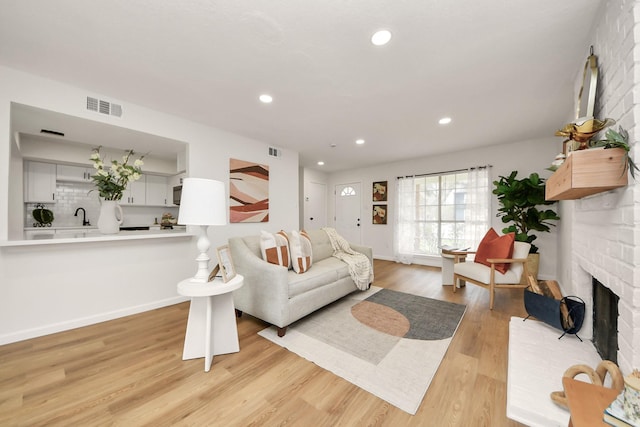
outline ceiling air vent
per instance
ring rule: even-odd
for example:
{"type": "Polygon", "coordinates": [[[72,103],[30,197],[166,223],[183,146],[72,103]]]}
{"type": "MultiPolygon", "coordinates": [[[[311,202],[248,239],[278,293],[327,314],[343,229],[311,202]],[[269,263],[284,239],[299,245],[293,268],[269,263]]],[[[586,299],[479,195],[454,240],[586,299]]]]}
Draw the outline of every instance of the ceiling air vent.
{"type": "Polygon", "coordinates": [[[87,110],[88,110],[118,117],[122,117],[122,106],[111,102],[91,97],[87,97],[87,110]]]}
{"type": "Polygon", "coordinates": [[[281,157],[281,153],[282,154],[280,149],[273,147],[269,147],[269,152],[268,150],[269,156],[278,158],[281,157]]]}

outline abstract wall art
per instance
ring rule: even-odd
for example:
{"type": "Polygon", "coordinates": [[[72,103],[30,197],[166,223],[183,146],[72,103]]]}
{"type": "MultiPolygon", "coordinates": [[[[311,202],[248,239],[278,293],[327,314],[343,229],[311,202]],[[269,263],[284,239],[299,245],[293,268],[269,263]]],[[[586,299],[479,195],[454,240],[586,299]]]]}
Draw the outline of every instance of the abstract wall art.
{"type": "Polygon", "coordinates": [[[230,159],[230,223],[243,223],[268,222],[269,218],[269,166],[235,159],[230,159]]]}
{"type": "Polygon", "coordinates": [[[374,202],[383,201],[387,201],[387,181],[379,181],[377,182],[373,182],[373,190],[372,188],[373,200],[374,202]]]}
{"type": "Polygon", "coordinates": [[[387,224],[387,205],[373,205],[373,218],[372,223],[375,224],[387,224]]]}

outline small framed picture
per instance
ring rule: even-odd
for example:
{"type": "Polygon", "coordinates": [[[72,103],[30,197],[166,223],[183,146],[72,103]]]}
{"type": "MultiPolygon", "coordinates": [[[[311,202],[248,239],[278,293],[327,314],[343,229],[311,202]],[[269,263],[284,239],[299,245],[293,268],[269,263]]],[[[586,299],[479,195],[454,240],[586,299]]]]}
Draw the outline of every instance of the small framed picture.
{"type": "Polygon", "coordinates": [[[231,256],[229,245],[225,245],[217,248],[217,256],[223,281],[225,283],[232,279],[236,274],[233,264],[231,256]]]}
{"type": "Polygon", "coordinates": [[[374,202],[387,201],[387,181],[380,181],[378,182],[373,182],[373,186],[372,191],[373,196],[372,198],[374,202]]]}
{"type": "Polygon", "coordinates": [[[373,205],[373,218],[372,223],[375,224],[387,224],[387,205],[373,205]]]}
{"type": "Polygon", "coordinates": [[[217,277],[222,277],[218,275],[220,268],[218,264],[217,263],[211,272],[208,278],[208,282],[214,281],[213,280],[217,277]]]}

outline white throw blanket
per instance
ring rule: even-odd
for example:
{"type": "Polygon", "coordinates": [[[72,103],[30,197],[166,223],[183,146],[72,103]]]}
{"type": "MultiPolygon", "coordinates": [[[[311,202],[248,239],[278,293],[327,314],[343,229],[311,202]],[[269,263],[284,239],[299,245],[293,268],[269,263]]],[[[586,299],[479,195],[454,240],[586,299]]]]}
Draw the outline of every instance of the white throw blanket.
{"type": "Polygon", "coordinates": [[[334,250],[333,256],[345,262],[348,265],[349,273],[359,290],[364,290],[368,289],[374,278],[373,269],[369,258],[364,254],[354,251],[346,240],[337,233],[335,229],[327,227],[323,229],[328,235],[334,250]]]}

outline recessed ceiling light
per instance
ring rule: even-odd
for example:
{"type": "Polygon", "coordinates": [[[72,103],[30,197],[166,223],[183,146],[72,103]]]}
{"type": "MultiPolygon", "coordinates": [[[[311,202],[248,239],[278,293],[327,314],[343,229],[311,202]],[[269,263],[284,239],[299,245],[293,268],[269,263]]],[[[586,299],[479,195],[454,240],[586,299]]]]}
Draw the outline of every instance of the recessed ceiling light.
{"type": "Polygon", "coordinates": [[[449,117],[442,117],[438,122],[439,124],[444,125],[451,123],[452,119],[449,117]]]}
{"type": "Polygon", "coordinates": [[[377,46],[381,46],[386,44],[390,41],[391,37],[391,32],[388,30],[379,30],[375,32],[371,38],[371,42],[375,45],[377,46]]]}
{"type": "Polygon", "coordinates": [[[323,161],[319,161],[318,160],[317,165],[322,166],[325,164],[323,161]]]}
{"type": "Polygon", "coordinates": [[[359,139],[355,141],[357,145],[363,145],[365,142],[365,140],[363,139],[359,139]]]}
{"type": "Polygon", "coordinates": [[[264,103],[271,103],[273,100],[272,96],[271,96],[267,94],[263,94],[259,96],[259,100],[264,103]]]}

